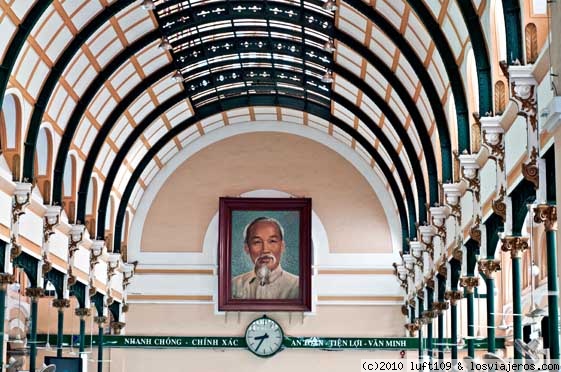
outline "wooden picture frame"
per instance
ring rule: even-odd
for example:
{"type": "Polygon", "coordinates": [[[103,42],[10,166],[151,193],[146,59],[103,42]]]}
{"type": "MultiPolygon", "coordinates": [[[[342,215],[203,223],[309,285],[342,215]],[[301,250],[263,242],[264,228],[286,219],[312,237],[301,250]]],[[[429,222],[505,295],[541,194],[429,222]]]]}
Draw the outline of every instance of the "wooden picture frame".
{"type": "Polygon", "coordinates": [[[219,282],[218,311],[311,311],[311,253],[312,249],[311,230],[311,198],[238,198],[222,197],[219,202],[219,227],[218,278],[219,282]]]}

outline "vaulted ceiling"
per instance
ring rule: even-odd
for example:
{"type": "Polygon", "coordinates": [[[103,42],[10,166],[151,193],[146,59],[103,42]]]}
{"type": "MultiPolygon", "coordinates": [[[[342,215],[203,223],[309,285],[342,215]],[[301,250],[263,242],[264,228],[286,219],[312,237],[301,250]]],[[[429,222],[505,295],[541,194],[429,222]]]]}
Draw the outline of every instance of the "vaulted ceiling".
{"type": "MultiPolygon", "coordinates": [[[[312,0],[248,0],[240,1],[166,0],[144,1],[122,0],[47,1],[1,1],[4,13],[0,33],[12,36],[1,40],[0,101],[7,87],[19,88],[32,110],[24,115],[23,178],[34,179],[36,145],[41,126],[53,132],[52,200],[61,204],[71,155],[76,159],[76,219],[84,222],[92,176],[100,183],[97,221],[105,221],[111,196],[118,200],[114,249],[118,251],[125,212],[135,208],[150,181],[173,156],[199,138],[218,128],[239,122],[289,120],[331,135],[357,152],[384,182],[400,217],[404,239],[415,236],[415,222],[426,220],[426,205],[438,202],[438,182],[452,179],[452,150],[469,150],[470,143],[465,60],[470,48],[474,52],[479,84],[479,113],[493,112],[487,36],[481,20],[489,8],[485,1],[373,0],[341,0],[336,2],[312,0]]],[[[97,222],[98,236],[103,236],[105,225],[97,222]]]]}

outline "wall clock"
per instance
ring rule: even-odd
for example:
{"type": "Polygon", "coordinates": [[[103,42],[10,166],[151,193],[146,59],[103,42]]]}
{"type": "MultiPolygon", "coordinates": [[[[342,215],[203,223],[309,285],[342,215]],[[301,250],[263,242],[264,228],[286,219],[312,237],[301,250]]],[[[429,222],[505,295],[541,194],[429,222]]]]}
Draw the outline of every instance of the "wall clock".
{"type": "Polygon", "coordinates": [[[250,351],[256,355],[262,357],[269,357],[275,354],[281,349],[284,336],[282,329],[278,323],[264,315],[264,316],[253,321],[249,324],[246,330],[245,337],[246,342],[250,351]]]}

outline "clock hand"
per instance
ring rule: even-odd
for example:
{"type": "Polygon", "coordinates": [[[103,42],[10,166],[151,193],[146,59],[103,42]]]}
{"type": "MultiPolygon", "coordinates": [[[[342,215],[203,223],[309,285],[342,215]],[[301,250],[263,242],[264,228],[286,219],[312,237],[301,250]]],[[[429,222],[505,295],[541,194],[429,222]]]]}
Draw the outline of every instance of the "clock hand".
{"type": "Polygon", "coordinates": [[[269,337],[267,333],[264,334],[264,335],[256,337],[254,337],[254,340],[260,340],[260,341],[257,346],[255,350],[256,351],[257,351],[263,342],[263,341],[269,337]]]}

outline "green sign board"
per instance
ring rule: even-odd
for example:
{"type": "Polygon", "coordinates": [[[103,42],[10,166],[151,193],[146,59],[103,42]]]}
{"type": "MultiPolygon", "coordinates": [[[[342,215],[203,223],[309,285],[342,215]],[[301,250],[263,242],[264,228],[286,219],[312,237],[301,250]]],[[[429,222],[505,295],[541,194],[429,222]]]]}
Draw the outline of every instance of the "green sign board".
{"type": "MultiPolygon", "coordinates": [[[[234,348],[248,348],[244,337],[208,337],[204,336],[198,337],[170,336],[143,336],[133,335],[129,336],[115,335],[105,335],[103,339],[103,347],[116,348],[215,348],[219,349],[234,348]]],[[[285,336],[283,343],[284,348],[347,350],[413,350],[418,348],[418,338],[362,338],[340,337],[291,337],[285,336]]],[[[64,346],[72,345],[77,347],[79,343],[79,335],[65,335],[63,339],[64,346]]],[[[476,348],[483,349],[487,347],[486,339],[474,341],[476,348]]],[[[47,343],[47,335],[38,335],[38,344],[47,343]]],[[[49,335],[49,344],[56,344],[56,335],[49,335]]],[[[92,346],[97,346],[97,337],[91,338],[88,335],[87,340],[92,342],[92,346]]],[[[502,348],[505,340],[500,337],[497,341],[497,347],[502,348]]],[[[468,342],[464,342],[464,346],[459,348],[466,348],[468,342]]],[[[444,342],[450,344],[449,339],[444,342]]],[[[87,343],[86,348],[91,345],[87,343]]]]}

